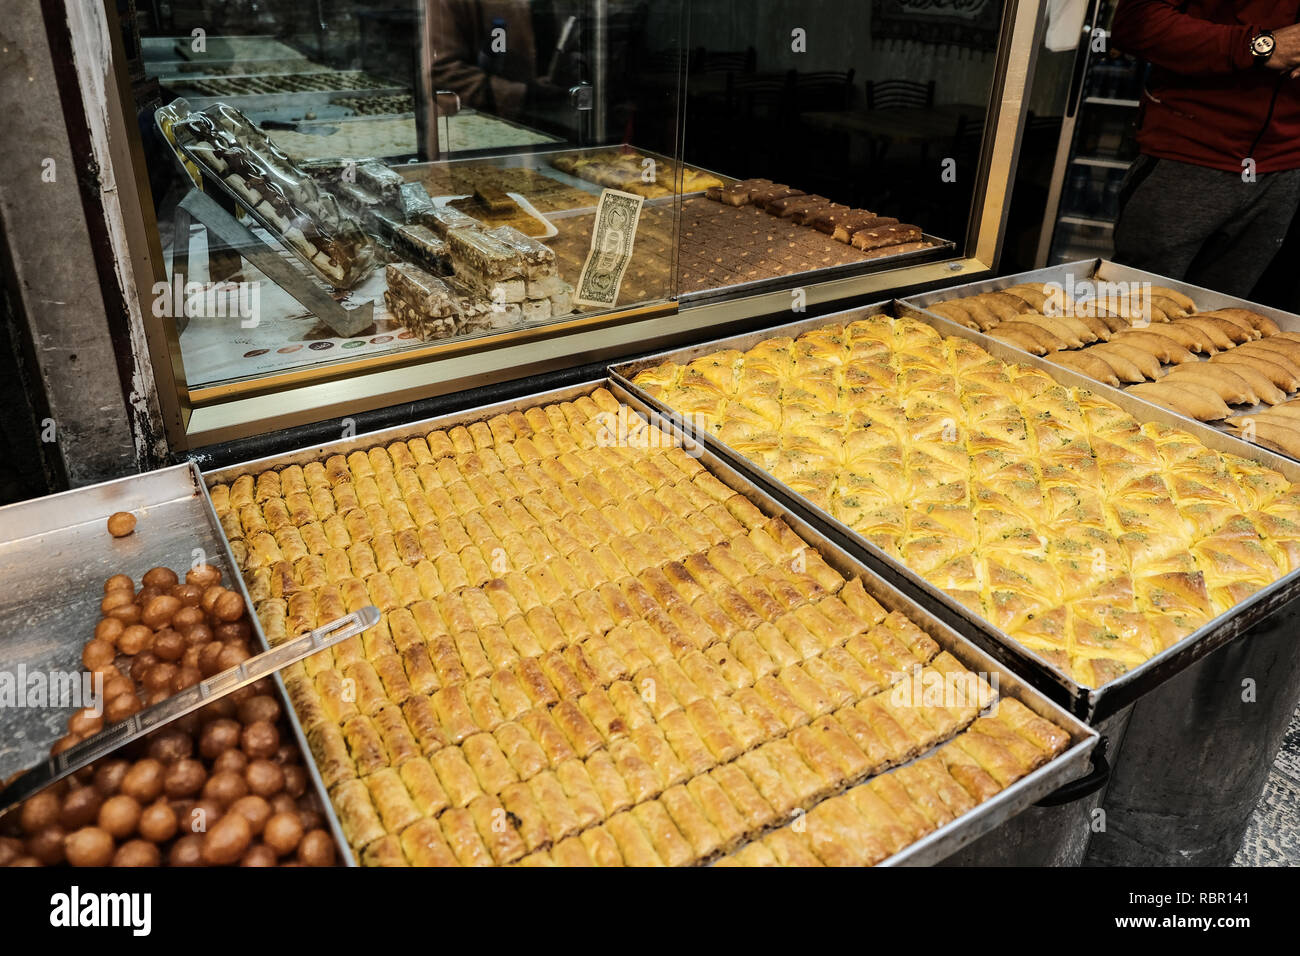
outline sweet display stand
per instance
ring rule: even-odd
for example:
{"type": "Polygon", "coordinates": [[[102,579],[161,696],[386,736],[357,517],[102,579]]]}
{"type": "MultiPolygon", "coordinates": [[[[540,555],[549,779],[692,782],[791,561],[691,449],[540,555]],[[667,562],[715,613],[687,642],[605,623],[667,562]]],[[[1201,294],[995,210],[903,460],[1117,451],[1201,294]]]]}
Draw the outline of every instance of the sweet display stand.
{"type": "MultiPolygon", "coordinates": [[[[182,285],[189,272],[189,238],[192,221],[198,221],[208,232],[208,274],[213,282],[237,273],[241,258],[248,261],[340,336],[352,336],[373,325],[375,304],[372,299],[347,309],[334,299],[329,288],[317,278],[293,267],[274,246],[239,220],[232,209],[228,209],[206,192],[193,187],[181,201],[176,212],[176,234],[178,238],[173,259],[173,275],[182,285]]],[[[178,319],[179,331],[183,331],[189,317],[183,310],[178,319]]],[[[228,197],[228,193],[214,188],[213,195],[228,197]]],[[[229,198],[232,207],[239,200],[229,198]]],[[[282,247],[299,254],[286,244],[282,247]]],[[[205,172],[203,181],[211,182],[205,172]]]]}

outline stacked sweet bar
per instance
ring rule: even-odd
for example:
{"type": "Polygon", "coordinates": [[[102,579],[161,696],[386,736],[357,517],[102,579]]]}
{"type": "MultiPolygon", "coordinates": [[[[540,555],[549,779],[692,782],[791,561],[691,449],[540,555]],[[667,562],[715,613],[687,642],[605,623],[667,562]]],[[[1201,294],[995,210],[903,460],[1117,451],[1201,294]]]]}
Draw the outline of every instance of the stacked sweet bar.
{"type": "Polygon", "coordinates": [[[879,216],[872,212],[834,203],[828,199],[764,179],[758,178],[707,189],[706,198],[732,206],[753,205],[770,214],[819,231],[874,256],[892,255],[929,247],[919,226],[900,223],[897,218],[879,216]]]}
{"type": "Polygon", "coordinates": [[[409,263],[392,263],[386,269],[387,289],[384,295],[385,305],[402,326],[424,339],[444,338],[457,334],[462,326],[461,310],[454,292],[445,282],[409,263]]]}
{"type": "Polygon", "coordinates": [[[541,322],[573,312],[573,288],[558,275],[555,254],[548,246],[508,226],[489,229],[480,221],[452,207],[433,205],[421,183],[408,183],[381,162],[369,161],[349,167],[339,163],[318,164],[312,168],[316,177],[330,182],[352,169],[338,187],[343,198],[383,236],[399,262],[389,266],[385,305],[401,325],[425,339],[503,329],[541,322]]]}
{"type": "MultiPolygon", "coordinates": [[[[285,683],[350,844],[371,865],[650,865],[707,862],[758,837],[782,861],[799,862],[779,828],[808,810],[807,848],[820,862],[877,861],[981,802],[1044,763],[1068,744],[1067,734],[1010,699],[977,720],[995,694],[904,615],[886,612],[857,580],[846,581],[779,519],[770,519],[601,388],[588,396],[234,480],[210,493],[272,644],[368,603],[385,612],[378,627],[286,670],[285,683]],[[883,804],[850,788],[947,742],[934,756],[873,785],[883,804]],[[837,850],[817,836],[824,815],[854,847],[837,850]],[[868,808],[859,821],[826,799],[840,793],[868,808]],[[947,687],[940,701],[909,688],[947,687]]],[[[771,862],[760,848],[741,861],[771,862]]]]}
{"type": "Polygon", "coordinates": [[[404,179],[385,164],[377,160],[371,160],[360,164],[356,168],[356,180],[358,184],[380,198],[383,203],[392,207],[399,206],[402,188],[407,183],[404,179]]]}
{"type": "Polygon", "coordinates": [[[544,244],[508,226],[487,230],[470,217],[457,213],[474,225],[462,224],[445,229],[456,279],[471,292],[489,305],[494,327],[507,327],[540,322],[572,311],[572,288],[558,276],[554,252],[544,244]]]}

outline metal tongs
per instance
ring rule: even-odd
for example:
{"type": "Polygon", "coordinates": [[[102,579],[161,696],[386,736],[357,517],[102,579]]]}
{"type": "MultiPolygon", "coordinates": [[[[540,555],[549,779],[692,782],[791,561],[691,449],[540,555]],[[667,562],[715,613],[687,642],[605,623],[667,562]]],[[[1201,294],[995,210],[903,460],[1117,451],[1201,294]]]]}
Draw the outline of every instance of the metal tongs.
{"type": "Polygon", "coordinates": [[[108,727],[23,773],[0,792],[0,817],[6,814],[43,789],[107,756],[127,744],[264,677],[375,626],[380,620],[380,612],[375,606],[365,606],[330,623],[250,658],[108,727]]]}

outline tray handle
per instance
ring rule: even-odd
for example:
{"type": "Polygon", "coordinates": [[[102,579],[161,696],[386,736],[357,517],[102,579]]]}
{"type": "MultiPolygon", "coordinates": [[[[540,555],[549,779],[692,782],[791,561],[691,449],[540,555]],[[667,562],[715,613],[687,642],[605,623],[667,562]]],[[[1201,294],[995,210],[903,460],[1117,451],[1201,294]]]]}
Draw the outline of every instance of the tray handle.
{"type": "Polygon", "coordinates": [[[1059,806],[1078,801],[1102,789],[1108,782],[1111,769],[1106,757],[1107,737],[1101,737],[1091,756],[1092,771],[1085,776],[1064,785],[1050,794],[1036,802],[1034,806],[1044,808],[1059,806]]]}

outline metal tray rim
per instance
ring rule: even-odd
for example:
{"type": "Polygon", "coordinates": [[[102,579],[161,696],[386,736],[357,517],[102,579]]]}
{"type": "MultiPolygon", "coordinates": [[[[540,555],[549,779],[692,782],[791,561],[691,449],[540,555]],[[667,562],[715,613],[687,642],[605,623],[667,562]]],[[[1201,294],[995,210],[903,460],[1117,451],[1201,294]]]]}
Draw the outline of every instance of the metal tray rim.
{"type": "MultiPolygon", "coordinates": [[[[1083,686],[990,623],[969,610],[896,559],[888,555],[706,431],[691,434],[797,510],[811,515],[840,541],[866,553],[872,562],[937,602],[949,616],[975,628],[1004,652],[1007,661],[1017,661],[1067,695],[1076,711],[1091,720],[1100,720],[1160,685],[1176,673],[1238,637],[1248,627],[1300,595],[1300,570],[1286,575],[1141,664],[1112,681],[1095,688],[1083,686]]],[[[665,417],[681,423],[681,414],[646,393],[631,381],[637,373],[667,361],[687,360],[727,348],[744,349],[772,337],[798,334],[857,315],[905,313],[947,334],[972,340],[999,358],[1036,367],[1066,384],[1094,390],[1141,421],[1161,417],[1152,413],[1162,409],[1024,352],[911,305],[908,300],[895,300],[847,310],[657,354],[608,367],[611,378],[665,417]]],[[[1300,481],[1300,465],[1257,446],[1247,445],[1221,432],[1178,416],[1176,425],[1191,432],[1211,448],[1229,439],[1234,445],[1228,453],[1255,460],[1300,481]]],[[[973,286],[1006,287],[1014,276],[968,284],[973,286]]],[[[927,295],[950,297],[965,286],[953,286],[927,295]]],[[[1035,270],[1035,278],[1051,270],[1035,270]]]]}
{"type": "MultiPolygon", "coordinates": [[[[684,306],[705,302],[720,297],[755,295],[770,291],[862,275],[872,275],[919,263],[945,260],[957,249],[954,241],[923,233],[923,238],[936,244],[924,249],[871,259],[782,276],[754,280],[737,284],[679,294],[678,301],[684,306]]],[[[684,194],[683,199],[696,194],[684,194]]]]}
{"type": "MultiPolygon", "coordinates": [[[[701,462],[733,490],[742,488],[765,514],[782,515],[796,533],[810,542],[835,567],[837,562],[862,577],[874,597],[887,596],[890,608],[902,610],[966,666],[1000,674],[999,695],[1012,695],[1071,734],[1070,748],[965,815],[882,861],[880,865],[917,864],[940,861],[1016,814],[1047,793],[1083,775],[1100,735],[1003,662],[930,612],[798,513],[712,449],[703,447],[701,462]]],[[[606,378],[561,387],[403,425],[362,434],[222,468],[202,476],[205,488],[250,472],[284,467],[335,454],[372,447],[489,418],[496,414],[571,400],[604,386],[636,412],[654,421],[657,410],[617,380],[606,378]]],[[[660,419],[658,425],[683,436],[672,419],[660,419]]],[[[223,544],[229,548],[222,529],[223,544]]]]}
{"type": "MultiPolygon", "coordinates": [[[[323,805],[322,810],[345,867],[357,867],[358,862],[350,845],[344,836],[340,821],[307,740],[281,672],[276,672],[273,678],[282,700],[288,721],[319,799],[323,805]]],[[[248,611],[251,630],[263,650],[269,650],[271,646],[267,640],[243,575],[202,477],[197,462],[191,461],[207,516],[218,534],[225,557],[232,569],[232,576],[248,611]]]]}
{"type": "MultiPolygon", "coordinates": [[[[169,496],[140,506],[140,510],[150,507],[192,500],[208,522],[209,539],[203,543],[206,548],[214,541],[219,551],[215,556],[226,564],[249,611],[250,627],[265,650],[267,645],[239,568],[207,491],[200,468],[195,461],[185,461],[175,465],[114,479],[0,507],[0,528],[5,527],[4,516],[16,514],[19,510],[44,511],[63,502],[117,488],[143,484],[167,485],[174,481],[178,487],[169,491],[169,496]],[[181,491],[187,484],[188,490],[184,495],[181,491]]],[[[304,736],[291,700],[278,673],[275,677],[278,696],[303,757],[304,766],[310,777],[332,837],[345,865],[356,866],[349,847],[343,836],[340,824],[304,736]]],[[[106,513],[88,521],[75,521],[46,529],[43,533],[101,522],[107,518],[106,513]]],[[[39,538],[42,532],[15,538],[4,537],[0,543],[7,545],[39,538]]]]}
{"type": "MultiPolygon", "coordinates": [[[[750,474],[703,446],[701,460],[723,483],[746,494],[766,514],[769,508],[784,519],[800,537],[809,542],[841,574],[860,577],[871,594],[892,610],[904,613],[969,668],[997,668],[1000,675],[999,697],[1005,692],[1020,699],[1034,711],[1071,731],[1071,747],[1052,761],[1003,790],[974,812],[975,816],[959,818],[899,851],[877,865],[921,865],[940,861],[994,828],[1064,783],[1065,764],[1083,768],[1099,739],[1097,732],[1051,700],[1011,668],[932,613],[887,580],[812,522],[795,513],[781,498],[763,489],[750,474]],[[1075,738],[1074,728],[1081,727],[1098,736],[1075,738]],[[997,819],[998,811],[1009,810],[1008,816],[997,819]],[[1011,679],[1006,688],[1001,687],[1002,678],[1011,679]],[[1060,760],[1059,773],[1051,769],[1060,760]]],[[[652,421],[656,410],[616,381],[609,390],[621,401],[652,421]]],[[[888,773],[929,756],[948,741],[941,741],[928,751],[881,773],[888,773]]],[[[670,421],[660,424],[679,437],[690,441],[693,436],[670,421]]]]}
{"type": "MultiPolygon", "coordinates": [[[[61,500],[66,501],[85,494],[89,489],[108,489],[116,486],[121,487],[139,483],[142,475],[134,474],[86,486],[81,486],[33,499],[9,503],[0,507],[0,528],[5,527],[6,517],[37,508],[52,506],[61,500]]],[[[183,462],[146,473],[151,477],[184,470],[190,472],[193,485],[192,494],[200,494],[203,487],[201,473],[187,462],[183,462]]],[[[39,536],[44,532],[35,531],[18,537],[4,537],[4,543],[14,543],[39,536]]],[[[182,500],[180,495],[154,504],[160,504],[182,500]]],[[[106,513],[102,519],[108,519],[106,513]]]]}

